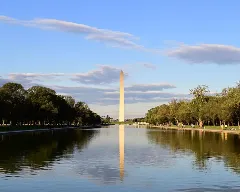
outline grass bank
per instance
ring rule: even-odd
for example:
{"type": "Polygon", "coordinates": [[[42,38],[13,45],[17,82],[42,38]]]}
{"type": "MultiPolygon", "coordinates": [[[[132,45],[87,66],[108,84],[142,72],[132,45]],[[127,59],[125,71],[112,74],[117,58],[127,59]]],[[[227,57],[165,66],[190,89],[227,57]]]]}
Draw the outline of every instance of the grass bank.
{"type": "Polygon", "coordinates": [[[156,128],[165,129],[184,130],[194,130],[198,131],[213,132],[217,132],[221,133],[221,132],[225,133],[240,134],[240,130],[238,126],[231,126],[226,129],[224,129],[222,130],[220,126],[205,126],[205,128],[203,128],[197,127],[193,128],[190,126],[186,126],[183,128],[182,128],[175,126],[167,127],[169,126],[152,126],[154,125],[150,126],[150,128],[156,128]]]}
{"type": "MultiPolygon", "coordinates": [[[[205,126],[204,125],[205,129],[210,130],[221,130],[223,129],[219,126],[205,126]]],[[[227,129],[224,128],[224,130],[230,130],[232,129],[239,130],[239,127],[237,126],[231,126],[227,127],[227,129]]],[[[193,128],[189,125],[185,125],[187,126],[184,126],[184,128],[193,128]]],[[[194,127],[197,129],[204,129],[197,126],[194,127]]],[[[174,127],[178,127],[176,126],[171,126],[174,127]]]]}

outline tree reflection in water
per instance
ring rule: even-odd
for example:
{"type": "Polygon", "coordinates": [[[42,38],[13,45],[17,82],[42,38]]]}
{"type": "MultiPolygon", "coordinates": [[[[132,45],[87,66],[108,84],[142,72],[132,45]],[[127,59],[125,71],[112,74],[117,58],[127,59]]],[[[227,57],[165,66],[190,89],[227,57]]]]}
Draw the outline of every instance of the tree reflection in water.
{"type": "Polygon", "coordinates": [[[17,135],[5,136],[0,142],[0,172],[12,174],[16,174],[27,168],[31,170],[34,173],[35,170],[46,169],[50,169],[54,162],[58,161],[62,158],[68,158],[72,155],[74,150],[80,151],[88,145],[91,140],[99,131],[93,130],[62,130],[60,131],[49,132],[41,133],[30,133],[17,135]]]}
{"type": "Polygon", "coordinates": [[[240,136],[231,134],[226,135],[219,133],[192,131],[183,130],[179,131],[173,130],[166,130],[168,131],[161,130],[149,129],[147,132],[148,139],[153,143],[161,145],[170,148],[172,151],[179,152],[181,151],[185,153],[188,152],[193,153],[195,158],[194,165],[195,168],[202,170],[209,168],[208,163],[212,160],[219,161],[223,161],[226,167],[231,169],[235,172],[239,174],[240,172],[240,136]]]}

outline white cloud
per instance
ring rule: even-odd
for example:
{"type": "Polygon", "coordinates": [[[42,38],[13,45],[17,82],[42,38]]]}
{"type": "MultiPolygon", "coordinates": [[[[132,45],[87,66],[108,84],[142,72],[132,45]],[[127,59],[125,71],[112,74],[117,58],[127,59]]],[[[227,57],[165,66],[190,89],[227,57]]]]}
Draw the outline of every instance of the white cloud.
{"type": "MultiPolygon", "coordinates": [[[[108,84],[116,82],[118,82],[120,77],[120,73],[121,69],[118,68],[105,65],[101,65],[100,64],[99,69],[90,71],[90,72],[78,74],[75,74],[74,77],[73,77],[70,79],[79,83],[86,84],[92,84],[97,85],[104,84],[108,84]]],[[[124,75],[127,77],[127,74],[124,75]]]]}
{"type": "Polygon", "coordinates": [[[51,88],[55,90],[58,94],[66,95],[70,95],[77,99],[78,100],[91,104],[98,103],[101,99],[101,98],[105,97],[105,93],[116,91],[115,89],[104,88],[81,86],[74,87],[60,86],[53,86],[49,88],[51,88]]]}
{"type": "MultiPolygon", "coordinates": [[[[57,86],[53,87],[51,87],[59,93],[66,95],[71,95],[75,97],[77,99],[85,102],[89,104],[108,105],[115,105],[119,103],[119,94],[118,89],[103,88],[93,87],[80,86],[76,87],[57,86]]],[[[149,85],[150,88],[146,89],[147,85],[144,85],[141,89],[141,85],[135,85],[137,86],[139,90],[144,90],[142,91],[125,91],[125,103],[139,103],[160,102],[164,102],[169,101],[174,98],[184,98],[189,96],[186,94],[182,94],[158,91],[155,91],[155,87],[151,85],[149,85]],[[150,89],[151,87],[154,89],[150,89]]]]}
{"type": "Polygon", "coordinates": [[[0,21],[5,22],[9,22],[7,23],[13,22],[11,23],[15,23],[18,21],[16,19],[12,18],[6,16],[0,15],[0,21]]]}
{"type": "Polygon", "coordinates": [[[156,65],[154,65],[150,63],[143,63],[143,66],[147,68],[153,69],[153,70],[157,68],[156,65]]]}
{"type": "MultiPolygon", "coordinates": [[[[125,88],[125,103],[136,103],[155,102],[159,101],[163,102],[165,101],[169,101],[174,98],[183,98],[189,96],[185,94],[170,93],[168,92],[162,92],[162,90],[175,88],[175,86],[170,84],[165,84],[143,84],[145,85],[138,84],[131,86],[125,88]]],[[[73,96],[78,99],[90,104],[107,105],[114,105],[119,103],[119,92],[118,88],[102,88],[94,87],[80,86],[74,87],[58,86],[54,86],[56,87],[51,87],[59,93],[67,95],[68,94],[73,96]]]]}
{"type": "Polygon", "coordinates": [[[40,85],[35,83],[30,79],[22,78],[18,78],[12,77],[8,76],[10,77],[1,78],[0,76],[0,87],[7,83],[11,82],[12,83],[18,83],[20,84],[27,89],[28,88],[35,85],[40,85]]]}
{"type": "Polygon", "coordinates": [[[0,87],[6,83],[9,82],[7,79],[3,78],[0,76],[0,87]]]}
{"type": "MultiPolygon", "coordinates": [[[[167,92],[125,92],[125,102],[126,104],[141,103],[161,102],[167,102],[172,100],[173,98],[178,99],[183,98],[187,98],[188,96],[188,94],[169,93],[167,92]]],[[[115,92],[113,93],[105,93],[104,96],[106,97],[102,97],[97,100],[97,104],[102,105],[109,105],[118,104],[119,102],[119,93],[115,92]]]]}
{"type": "MultiPolygon", "coordinates": [[[[174,98],[185,98],[190,96],[187,94],[164,92],[161,90],[174,88],[176,86],[165,83],[167,84],[152,84],[136,85],[130,86],[125,88],[125,94],[126,114],[126,118],[144,116],[144,112],[145,112],[153,106],[170,101],[174,98]]],[[[101,88],[94,86],[75,86],[75,87],[54,85],[48,86],[42,84],[42,86],[45,86],[55,90],[59,94],[66,95],[70,95],[74,97],[78,101],[83,101],[90,105],[92,109],[102,115],[107,114],[112,116],[117,117],[118,112],[119,96],[119,92],[118,87],[110,88],[101,88]]],[[[26,88],[39,84],[33,82],[25,77],[33,77],[38,79],[43,76],[40,74],[25,74],[25,76],[20,75],[16,75],[10,74],[14,82],[20,83],[26,88]],[[22,80],[20,81],[16,80],[22,80]]],[[[0,78],[0,86],[10,81],[10,77],[6,78],[0,78]]],[[[44,77],[53,78],[50,74],[48,75],[44,75],[44,77]]],[[[61,77],[61,74],[53,74],[52,73],[53,77],[60,75],[61,77]]]]}
{"type": "MultiPolygon", "coordinates": [[[[106,66],[99,67],[104,70],[98,70],[76,76],[74,75],[76,81],[86,85],[90,84],[93,86],[77,86],[73,87],[67,86],[52,85],[46,86],[53,89],[59,94],[67,95],[71,95],[77,99],[85,102],[89,104],[108,105],[113,105],[118,104],[119,100],[119,91],[118,87],[110,88],[100,88],[93,85],[102,84],[108,84],[115,81],[119,81],[119,70],[117,69],[106,66]],[[114,75],[112,74],[117,73],[114,75]]],[[[173,98],[181,98],[187,96],[183,94],[178,94],[163,92],[163,90],[175,88],[175,86],[170,84],[164,83],[160,83],[158,84],[138,84],[126,87],[125,88],[125,103],[143,103],[148,102],[167,101],[173,98]]],[[[44,80],[50,80],[57,77],[61,77],[66,74],[58,73],[41,74],[35,73],[10,73],[7,78],[0,78],[0,85],[9,82],[14,82],[22,84],[26,89],[32,86],[36,85],[40,85],[44,86],[44,80]]]]}
{"type": "Polygon", "coordinates": [[[117,37],[110,35],[104,34],[106,35],[99,34],[97,35],[88,35],[86,38],[86,39],[100,41],[107,43],[113,44],[114,47],[122,47],[127,48],[140,49],[144,49],[144,47],[140,45],[137,44],[131,40],[130,40],[125,37],[126,38],[121,37],[117,37]]]}
{"type": "Polygon", "coordinates": [[[53,19],[42,19],[24,20],[20,20],[13,18],[1,15],[0,16],[0,22],[4,22],[4,23],[21,25],[29,27],[34,27],[39,28],[45,30],[55,30],[64,32],[80,34],[84,34],[86,35],[86,39],[95,40],[110,44],[117,47],[120,47],[136,49],[140,49],[144,50],[145,48],[142,46],[134,42],[137,38],[133,36],[134,35],[128,33],[103,29],[98,28],[82,24],[71,22],[53,19]]]}
{"type": "Polygon", "coordinates": [[[161,90],[166,89],[177,88],[175,87],[177,86],[166,83],[160,83],[158,84],[138,84],[127,87],[125,87],[125,90],[128,91],[140,91],[144,92],[149,91],[163,91],[161,90]]]}
{"type": "Polygon", "coordinates": [[[48,80],[52,80],[58,77],[61,77],[65,75],[62,73],[46,73],[48,74],[40,73],[10,73],[9,75],[8,73],[7,80],[9,81],[19,83],[23,85],[24,87],[28,88],[35,85],[38,85],[44,81],[48,80]]]}
{"type": "MultiPolygon", "coordinates": [[[[11,73],[7,75],[7,76],[9,80],[18,82],[23,84],[24,85],[28,84],[31,85],[31,83],[38,83],[51,80],[61,80],[64,76],[64,79],[73,81],[81,84],[96,85],[105,85],[117,82],[119,82],[120,75],[120,71],[124,69],[125,79],[129,78],[128,77],[128,73],[129,69],[125,66],[123,66],[123,69],[120,68],[107,65],[97,65],[98,67],[97,69],[93,70],[83,73],[11,73]]],[[[173,85],[163,84],[152,84],[150,89],[155,90],[160,90],[168,88],[175,88],[171,86],[173,85]]],[[[138,89],[135,84],[131,87],[127,87],[127,89],[138,90],[138,89]]],[[[135,64],[129,65],[126,66],[136,68],[139,65],[139,63],[135,64]]],[[[144,89],[148,89],[150,85],[147,85],[144,89]]],[[[143,88],[145,86],[143,85],[139,85],[143,88]]]]}
{"type": "MultiPolygon", "coordinates": [[[[77,73],[73,74],[69,73],[70,74],[64,73],[15,73],[11,73],[6,76],[7,80],[20,83],[24,85],[31,85],[31,83],[40,83],[45,81],[54,80],[60,80],[64,77],[66,80],[70,80],[78,83],[85,84],[99,85],[106,84],[110,84],[119,81],[119,77],[121,69],[119,68],[109,66],[105,65],[99,65],[99,68],[85,73],[77,73]]],[[[128,75],[127,72],[126,74],[125,72],[125,79],[128,75]]]]}
{"type": "Polygon", "coordinates": [[[168,56],[183,60],[189,63],[194,63],[199,64],[204,63],[224,65],[231,64],[240,64],[240,48],[228,45],[212,44],[201,44],[193,46],[194,45],[187,45],[183,44],[178,47],[174,49],[167,51],[166,53],[168,56]]]}
{"type": "Polygon", "coordinates": [[[9,76],[9,79],[13,80],[17,80],[19,81],[28,79],[31,80],[35,80],[40,81],[48,79],[52,79],[58,77],[64,76],[66,74],[62,73],[45,73],[47,74],[41,73],[11,73],[7,76],[9,76]]]}

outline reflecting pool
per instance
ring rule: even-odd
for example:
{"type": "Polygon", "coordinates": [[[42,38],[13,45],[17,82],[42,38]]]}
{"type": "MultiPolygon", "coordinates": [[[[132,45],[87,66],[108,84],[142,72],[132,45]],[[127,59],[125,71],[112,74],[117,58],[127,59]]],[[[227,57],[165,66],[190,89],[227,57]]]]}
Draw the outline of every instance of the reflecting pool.
{"type": "Polygon", "coordinates": [[[155,191],[240,191],[240,137],[237,135],[191,131],[162,130],[156,129],[138,128],[122,125],[94,129],[72,130],[65,130],[41,133],[26,133],[17,135],[5,136],[0,139],[0,188],[2,192],[24,191],[29,192],[36,191],[59,192],[70,191],[74,192],[85,191],[144,191],[148,190],[155,191]]]}

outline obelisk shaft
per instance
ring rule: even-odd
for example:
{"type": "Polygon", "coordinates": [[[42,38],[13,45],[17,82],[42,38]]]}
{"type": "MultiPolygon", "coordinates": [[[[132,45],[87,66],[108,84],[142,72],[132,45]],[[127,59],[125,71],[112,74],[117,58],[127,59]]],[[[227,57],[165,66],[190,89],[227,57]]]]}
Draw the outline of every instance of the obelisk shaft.
{"type": "Polygon", "coordinates": [[[119,122],[124,122],[124,74],[122,70],[120,73],[120,95],[119,110],[119,122]]]}

